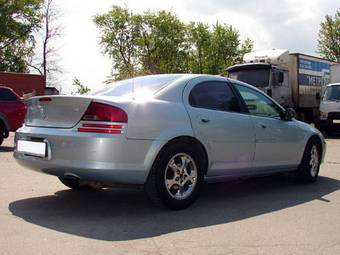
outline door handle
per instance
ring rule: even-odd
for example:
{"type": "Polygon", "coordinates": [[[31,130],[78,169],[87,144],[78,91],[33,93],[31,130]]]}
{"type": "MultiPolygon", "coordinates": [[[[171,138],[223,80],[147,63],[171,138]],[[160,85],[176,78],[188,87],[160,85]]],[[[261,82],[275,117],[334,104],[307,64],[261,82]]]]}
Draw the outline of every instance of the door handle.
{"type": "Polygon", "coordinates": [[[261,123],[262,124],[259,124],[260,127],[265,129],[266,128],[268,127],[266,125],[261,123]]]}
{"type": "Polygon", "coordinates": [[[210,122],[210,120],[205,118],[202,118],[201,121],[202,123],[206,123],[210,122]]]}

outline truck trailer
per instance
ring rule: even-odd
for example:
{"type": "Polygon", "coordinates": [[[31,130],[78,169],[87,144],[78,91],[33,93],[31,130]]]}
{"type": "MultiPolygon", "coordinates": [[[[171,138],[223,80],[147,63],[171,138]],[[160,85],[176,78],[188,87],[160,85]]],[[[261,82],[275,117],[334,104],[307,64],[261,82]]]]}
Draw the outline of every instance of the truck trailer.
{"type": "Polygon", "coordinates": [[[259,88],[273,98],[284,107],[294,108],[297,114],[297,118],[303,121],[316,123],[320,119],[319,106],[322,93],[324,88],[330,81],[330,68],[333,63],[324,59],[300,53],[290,53],[285,49],[251,52],[244,55],[244,64],[238,64],[227,68],[228,77],[245,82],[259,88]]]}
{"type": "Polygon", "coordinates": [[[336,64],[335,64],[331,66],[330,84],[331,83],[340,83],[340,63],[336,64]]]}

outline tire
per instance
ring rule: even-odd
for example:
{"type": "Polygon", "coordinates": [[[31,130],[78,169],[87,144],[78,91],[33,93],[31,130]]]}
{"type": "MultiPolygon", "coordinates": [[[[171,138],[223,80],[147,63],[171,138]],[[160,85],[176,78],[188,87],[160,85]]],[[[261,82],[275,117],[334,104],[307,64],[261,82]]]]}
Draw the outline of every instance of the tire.
{"type": "Polygon", "coordinates": [[[198,197],[204,176],[204,153],[192,143],[179,141],[172,144],[162,151],[155,161],[151,170],[150,171],[147,181],[144,187],[147,195],[154,204],[160,207],[166,207],[175,210],[184,209],[193,203],[198,197]]]}
{"type": "Polygon", "coordinates": [[[326,128],[325,133],[327,137],[330,137],[334,135],[334,132],[332,128],[331,127],[327,127],[329,128],[326,128]]]}
{"type": "Polygon", "coordinates": [[[2,127],[0,125],[0,147],[2,145],[4,138],[4,131],[2,127]]]}
{"type": "Polygon", "coordinates": [[[321,147],[319,142],[318,142],[316,138],[311,138],[307,144],[304,152],[303,157],[296,173],[297,180],[300,182],[305,183],[312,183],[316,181],[319,173],[321,156],[321,147]]]}
{"type": "Polygon", "coordinates": [[[81,182],[80,181],[76,179],[68,178],[58,177],[61,182],[66,186],[74,190],[78,190],[87,188],[89,186],[85,185],[81,185],[81,182]]]}

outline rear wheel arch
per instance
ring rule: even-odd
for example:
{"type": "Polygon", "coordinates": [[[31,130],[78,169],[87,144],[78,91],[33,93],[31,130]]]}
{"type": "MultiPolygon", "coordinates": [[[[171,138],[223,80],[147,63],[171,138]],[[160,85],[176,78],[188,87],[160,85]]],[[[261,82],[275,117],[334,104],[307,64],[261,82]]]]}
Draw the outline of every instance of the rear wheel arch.
{"type": "Polygon", "coordinates": [[[145,184],[144,185],[144,189],[149,199],[155,204],[161,207],[166,207],[176,210],[186,208],[196,200],[200,192],[207,166],[207,156],[203,144],[193,137],[189,136],[180,136],[170,140],[161,147],[153,163],[145,184]],[[187,157],[184,162],[192,162],[191,166],[188,168],[184,166],[183,159],[181,158],[182,164],[178,161],[174,163],[176,167],[169,167],[170,161],[176,157],[183,157],[187,157]],[[177,193],[180,196],[185,195],[181,198],[176,196],[177,193]],[[172,171],[168,172],[170,168],[172,171]]]}
{"type": "Polygon", "coordinates": [[[204,174],[206,174],[208,169],[209,161],[209,159],[207,151],[205,147],[202,142],[201,142],[197,139],[191,136],[179,136],[170,140],[162,146],[153,162],[152,166],[153,165],[157,162],[164,152],[172,145],[178,143],[185,143],[189,145],[193,145],[199,152],[203,159],[204,169],[204,174]]]}

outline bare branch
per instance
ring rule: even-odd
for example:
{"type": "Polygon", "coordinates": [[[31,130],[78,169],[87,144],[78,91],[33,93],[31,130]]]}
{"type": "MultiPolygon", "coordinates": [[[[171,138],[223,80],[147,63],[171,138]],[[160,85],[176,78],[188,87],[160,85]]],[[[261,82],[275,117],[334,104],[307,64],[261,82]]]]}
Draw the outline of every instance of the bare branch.
{"type": "Polygon", "coordinates": [[[43,73],[40,68],[39,68],[35,65],[29,64],[31,63],[26,64],[31,68],[32,68],[37,71],[38,71],[40,75],[43,75],[43,73]]]}

